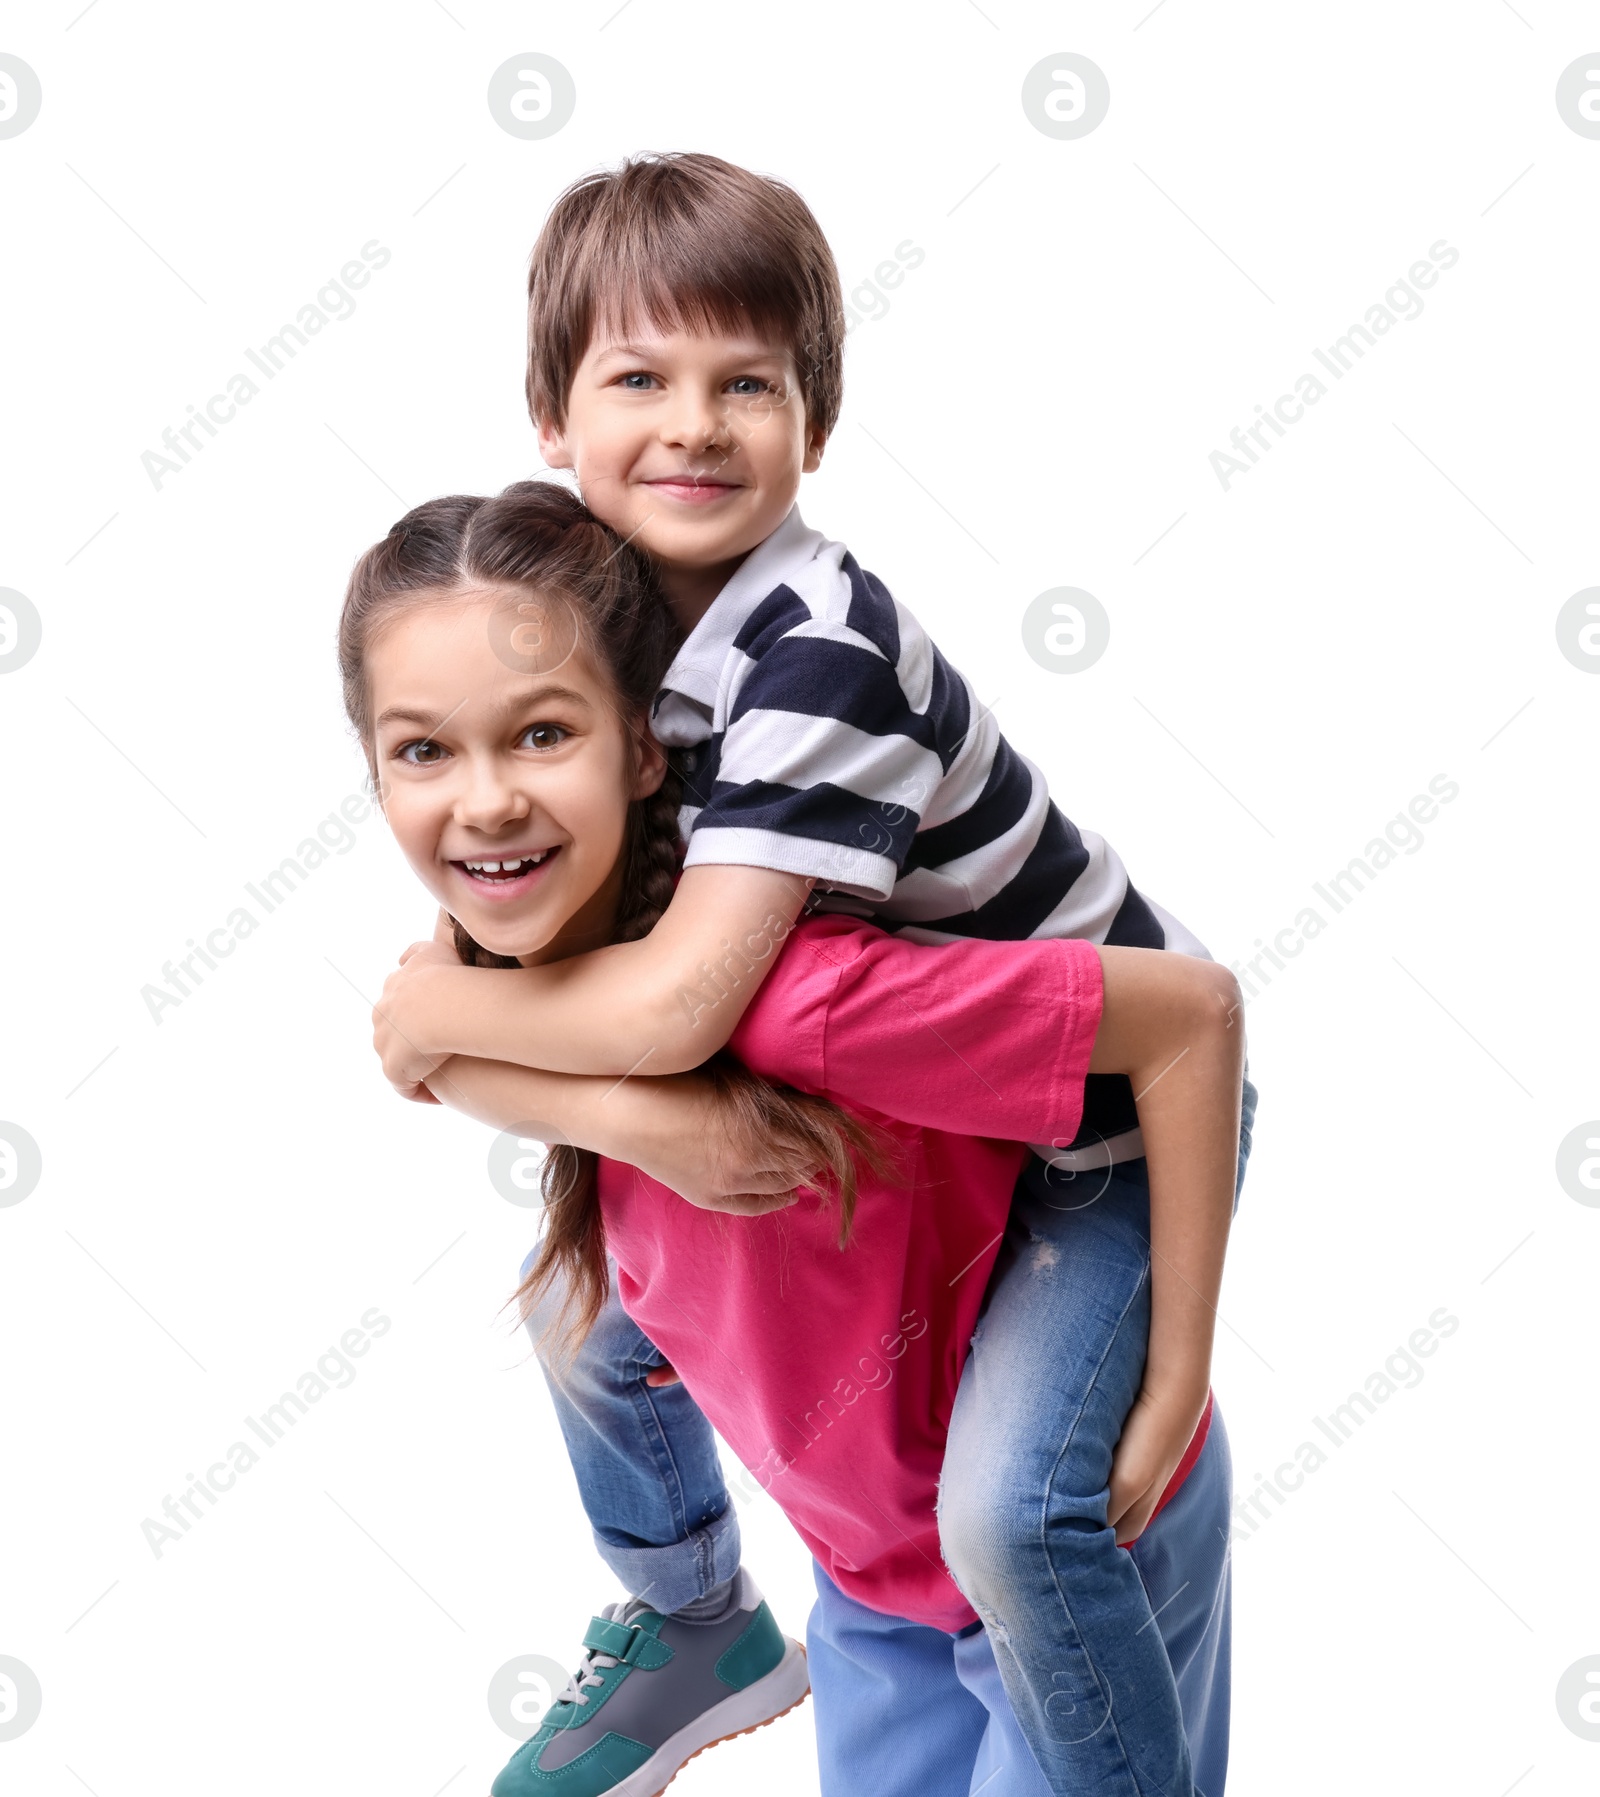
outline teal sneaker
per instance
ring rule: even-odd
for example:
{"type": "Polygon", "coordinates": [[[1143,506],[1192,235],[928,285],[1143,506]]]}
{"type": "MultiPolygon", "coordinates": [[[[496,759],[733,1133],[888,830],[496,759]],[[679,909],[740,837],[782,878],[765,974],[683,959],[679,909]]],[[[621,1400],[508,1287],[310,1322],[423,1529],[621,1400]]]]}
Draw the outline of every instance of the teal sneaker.
{"type": "Polygon", "coordinates": [[[518,1749],[491,1786],[491,1797],[658,1797],[687,1761],[711,1745],[761,1727],[802,1703],[810,1688],[804,1647],[783,1635],[749,1573],[741,1570],[735,1600],[722,1620],[703,1623],[677,1622],[637,1603],[612,1605],[592,1621],[584,1638],[585,1658],[531,1739],[518,1749]]]}

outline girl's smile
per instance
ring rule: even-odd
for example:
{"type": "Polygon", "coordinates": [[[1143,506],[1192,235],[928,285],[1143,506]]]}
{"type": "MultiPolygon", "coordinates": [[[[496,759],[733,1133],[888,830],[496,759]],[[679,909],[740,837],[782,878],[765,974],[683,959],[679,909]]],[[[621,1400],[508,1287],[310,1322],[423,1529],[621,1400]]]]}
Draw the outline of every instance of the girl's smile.
{"type": "Polygon", "coordinates": [[[448,864],[480,903],[508,904],[525,895],[549,869],[550,861],[561,851],[558,843],[541,850],[518,854],[504,851],[495,859],[454,859],[448,864]]]}

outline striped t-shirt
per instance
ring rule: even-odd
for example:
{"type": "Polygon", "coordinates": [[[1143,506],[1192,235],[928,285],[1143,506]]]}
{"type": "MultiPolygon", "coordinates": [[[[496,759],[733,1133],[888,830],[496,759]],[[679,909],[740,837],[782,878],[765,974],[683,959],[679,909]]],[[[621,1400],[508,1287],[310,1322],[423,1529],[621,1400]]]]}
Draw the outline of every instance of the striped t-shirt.
{"type": "MultiPolygon", "coordinates": [[[[951,667],[911,614],[839,544],[806,527],[796,509],[739,567],[686,640],[655,699],[651,724],[683,774],[686,864],[730,864],[769,868],[816,879],[821,909],[849,911],[916,940],[1070,938],[1207,955],[1197,938],[1133,887],[1120,859],[1101,837],[1075,827],[1051,801],[1043,774],[1010,746],[964,676],[951,667]]],[[[1082,1127],[1061,1164],[1082,1169],[1142,1154],[1131,1088],[1122,1077],[1089,1076],[1082,1127]]]]}

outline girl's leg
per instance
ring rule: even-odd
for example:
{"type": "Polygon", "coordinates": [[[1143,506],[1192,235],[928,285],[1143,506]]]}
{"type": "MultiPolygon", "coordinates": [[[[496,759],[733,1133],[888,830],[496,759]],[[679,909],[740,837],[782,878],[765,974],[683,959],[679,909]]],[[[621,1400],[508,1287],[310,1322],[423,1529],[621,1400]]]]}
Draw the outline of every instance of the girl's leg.
{"type": "Polygon", "coordinates": [[[550,1289],[528,1323],[552,1397],[598,1552],[628,1591],[665,1615],[680,1611],[735,1576],[740,1566],[740,1528],[726,1488],[711,1426],[681,1383],[648,1387],[645,1375],[665,1360],[620,1307],[614,1275],[610,1295],[591,1333],[570,1362],[539,1336],[559,1308],[562,1292],[550,1289]]]}
{"type": "MultiPolygon", "coordinates": [[[[876,1612],[845,1596],[818,1565],[815,1570],[818,1600],[809,1619],[807,1641],[822,1797],[970,1797],[975,1766],[989,1720],[987,1709],[956,1674],[956,1638],[935,1629],[876,1612]]],[[[1034,1797],[1034,1789],[1018,1786],[1016,1797],[1034,1797]]],[[[984,1797],[1013,1797],[993,1786],[984,1797]]]]}
{"type": "Polygon", "coordinates": [[[1197,1793],[1205,1797],[1223,1797],[1228,1757],[1230,1702],[1232,1476],[1229,1446],[1219,1407],[1214,1409],[1205,1448],[1181,1489],[1130,1549],[1162,1635],[1178,1689],[1197,1793]]]}
{"type": "Polygon", "coordinates": [[[971,1632],[955,1639],[956,1672],[964,1687],[983,1703],[990,1716],[972,1774],[969,1797],[1048,1797],[1051,1791],[1019,1726],[1002,1681],[987,1632],[978,1625],[971,1632]]]}

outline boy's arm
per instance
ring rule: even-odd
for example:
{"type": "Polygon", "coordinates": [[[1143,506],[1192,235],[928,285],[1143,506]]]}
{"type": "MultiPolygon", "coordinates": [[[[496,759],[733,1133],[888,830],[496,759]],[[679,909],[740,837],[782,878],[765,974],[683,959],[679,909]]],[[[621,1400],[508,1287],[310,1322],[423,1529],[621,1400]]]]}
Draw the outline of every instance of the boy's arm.
{"type": "MultiPolygon", "coordinates": [[[[427,966],[393,975],[378,1013],[385,1071],[403,1091],[451,1052],[576,1073],[669,1073],[691,1069],[725,1046],[815,880],[880,901],[888,898],[925,809],[946,777],[940,755],[912,729],[913,705],[901,683],[901,667],[924,667],[936,653],[914,620],[875,588],[870,610],[892,653],[850,628],[792,628],[754,650],[720,746],[714,794],[704,794],[690,834],[685,872],[666,912],[647,938],[511,975],[427,966]],[[883,727],[899,717],[906,729],[883,727]]],[[[841,620],[867,601],[841,564],[833,565],[833,614],[841,620]]],[[[980,738],[998,730],[985,712],[969,724],[980,738]]]]}
{"type": "Polygon", "coordinates": [[[1108,1517],[1122,1542],[1140,1534],[1183,1456],[1206,1405],[1218,1297],[1235,1193],[1244,1047],[1241,1006],[1235,977],[1218,965],[1165,951],[1102,948],[1105,1006],[1090,1071],[1127,1073],[1134,1086],[1150,1181],[1152,1279],[1150,1337],[1143,1384],[1114,1453],[1108,1517]]]}
{"type": "Polygon", "coordinates": [[[763,868],[709,864],[687,868],[664,915],[647,936],[532,969],[490,970],[448,965],[444,956],[415,953],[390,977],[374,1013],[374,1042],[388,1077],[402,1092],[413,1088],[452,1054],[585,1075],[674,1074],[696,1067],[725,1046],[797,918],[813,881],[763,868]]]}
{"type": "Polygon", "coordinates": [[[609,1077],[557,1074],[460,1056],[448,1059],[428,1077],[427,1088],[438,1101],[494,1127],[517,1130],[535,1140],[582,1147],[639,1168],[702,1209],[754,1216],[794,1203],[793,1183],[764,1165],[732,1118],[724,1113],[708,1079],[691,1074],[659,1079],[638,1078],[619,1082],[609,1077]]]}

